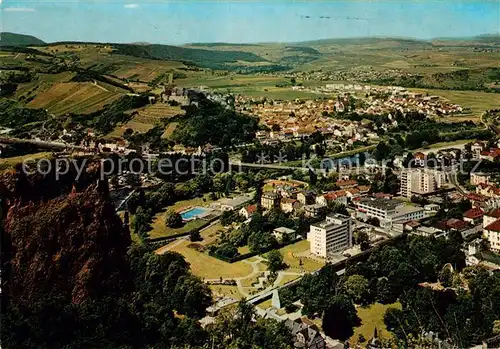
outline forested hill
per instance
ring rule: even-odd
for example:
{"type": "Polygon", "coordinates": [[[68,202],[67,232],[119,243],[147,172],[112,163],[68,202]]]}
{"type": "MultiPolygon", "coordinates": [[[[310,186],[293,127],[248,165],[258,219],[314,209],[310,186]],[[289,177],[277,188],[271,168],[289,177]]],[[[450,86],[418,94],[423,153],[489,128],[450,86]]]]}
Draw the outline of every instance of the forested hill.
{"type": "Polygon", "coordinates": [[[146,58],[190,62],[202,67],[224,66],[226,64],[241,61],[253,63],[258,62],[266,62],[265,59],[253,53],[238,51],[221,51],[191,48],[187,48],[175,46],[154,44],[150,45],[115,44],[114,44],[115,49],[115,53],[129,55],[146,58]]]}
{"type": "Polygon", "coordinates": [[[7,32],[0,32],[0,46],[25,46],[44,45],[45,42],[33,36],[29,35],[19,34],[7,32]]]}

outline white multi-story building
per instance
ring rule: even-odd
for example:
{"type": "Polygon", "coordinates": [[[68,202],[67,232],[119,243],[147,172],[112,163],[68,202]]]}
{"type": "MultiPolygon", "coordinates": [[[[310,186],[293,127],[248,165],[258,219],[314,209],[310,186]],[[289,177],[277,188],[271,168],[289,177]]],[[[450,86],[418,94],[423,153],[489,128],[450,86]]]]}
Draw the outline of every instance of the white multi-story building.
{"type": "Polygon", "coordinates": [[[436,191],[445,185],[446,181],[446,176],[442,171],[425,168],[411,168],[407,169],[403,169],[401,173],[401,196],[411,197],[414,194],[428,194],[436,191]]]}
{"type": "Polygon", "coordinates": [[[363,198],[357,202],[357,217],[361,219],[376,218],[378,219],[382,228],[391,229],[394,223],[399,223],[422,219],[426,216],[424,208],[407,204],[404,202],[399,200],[380,198],[363,198]]]}
{"type": "Polygon", "coordinates": [[[325,221],[311,225],[310,227],[310,231],[307,236],[308,240],[310,243],[310,250],[312,254],[325,258],[334,253],[339,253],[344,251],[352,246],[352,219],[348,216],[337,214],[327,216],[325,221]]]}

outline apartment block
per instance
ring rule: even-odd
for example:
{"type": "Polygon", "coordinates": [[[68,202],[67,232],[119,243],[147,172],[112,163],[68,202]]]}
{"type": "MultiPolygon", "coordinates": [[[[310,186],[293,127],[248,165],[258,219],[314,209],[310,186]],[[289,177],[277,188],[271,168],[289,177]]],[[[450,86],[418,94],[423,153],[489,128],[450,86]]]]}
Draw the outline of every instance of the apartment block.
{"type": "Polygon", "coordinates": [[[339,253],[344,251],[352,246],[352,232],[353,228],[352,224],[352,220],[349,216],[338,214],[327,215],[325,220],[319,223],[314,224],[310,226],[310,231],[307,237],[310,244],[310,250],[312,254],[325,258],[334,253],[339,253]]]}
{"type": "Polygon", "coordinates": [[[446,176],[442,171],[425,168],[410,168],[408,169],[403,169],[401,173],[401,195],[403,196],[410,197],[415,194],[429,194],[435,192],[440,188],[444,186],[446,182],[446,176]]]}
{"type": "Polygon", "coordinates": [[[394,223],[402,223],[414,220],[418,220],[425,217],[425,210],[421,207],[407,204],[402,201],[398,200],[382,198],[363,198],[357,202],[357,217],[364,220],[371,218],[377,218],[380,223],[380,227],[388,229],[392,229],[394,223]]]}

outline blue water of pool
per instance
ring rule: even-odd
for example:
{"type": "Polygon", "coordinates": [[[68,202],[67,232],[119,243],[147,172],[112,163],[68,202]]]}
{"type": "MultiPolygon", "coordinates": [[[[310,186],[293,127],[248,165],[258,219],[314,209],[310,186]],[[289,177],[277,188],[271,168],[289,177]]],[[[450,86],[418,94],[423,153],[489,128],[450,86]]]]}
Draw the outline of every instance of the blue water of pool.
{"type": "Polygon", "coordinates": [[[197,207],[190,209],[182,213],[181,214],[183,220],[190,220],[197,217],[195,216],[197,216],[205,214],[208,210],[205,209],[200,207],[197,207]]]}

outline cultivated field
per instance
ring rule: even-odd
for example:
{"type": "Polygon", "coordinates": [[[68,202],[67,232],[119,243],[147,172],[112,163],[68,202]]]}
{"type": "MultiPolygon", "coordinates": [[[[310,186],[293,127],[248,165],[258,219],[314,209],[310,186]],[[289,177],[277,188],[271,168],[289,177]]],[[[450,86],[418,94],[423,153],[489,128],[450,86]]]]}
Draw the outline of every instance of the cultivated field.
{"type": "Polygon", "coordinates": [[[116,127],[113,131],[106,136],[107,138],[114,137],[122,137],[124,132],[129,128],[135,131],[135,132],[144,133],[148,131],[153,128],[153,125],[149,123],[144,123],[140,121],[138,121],[135,117],[129,121],[121,125],[116,127]]]}
{"type": "Polygon", "coordinates": [[[154,125],[158,122],[163,119],[172,117],[180,114],[184,114],[184,110],[183,110],[178,106],[171,106],[165,103],[157,103],[155,104],[149,105],[143,108],[134,110],[138,114],[133,118],[137,121],[146,124],[154,125]]]}
{"type": "MultiPolygon", "coordinates": [[[[161,75],[166,74],[174,70],[174,69],[183,67],[183,64],[179,62],[167,61],[150,61],[137,59],[135,60],[126,60],[123,58],[125,62],[118,69],[113,72],[113,75],[122,79],[135,80],[149,82],[161,75]]],[[[165,82],[168,80],[165,76],[165,82]]]]}
{"type": "Polygon", "coordinates": [[[22,163],[25,161],[30,161],[42,159],[52,159],[53,155],[49,152],[38,152],[40,153],[27,154],[27,155],[5,158],[0,158],[0,170],[4,170],[6,169],[13,168],[17,165],[22,163]]]}
{"type": "Polygon", "coordinates": [[[42,108],[47,109],[52,113],[56,115],[61,115],[72,112],[75,113],[88,114],[100,110],[106,105],[111,103],[120,97],[120,93],[109,91],[103,87],[95,85],[91,83],[85,83],[69,82],[67,83],[58,83],[54,85],[47,90],[39,94],[31,101],[27,105],[27,107],[34,108],[42,108]]]}

